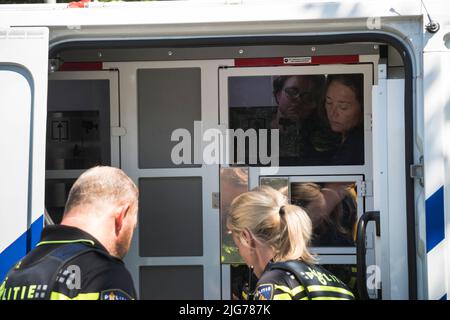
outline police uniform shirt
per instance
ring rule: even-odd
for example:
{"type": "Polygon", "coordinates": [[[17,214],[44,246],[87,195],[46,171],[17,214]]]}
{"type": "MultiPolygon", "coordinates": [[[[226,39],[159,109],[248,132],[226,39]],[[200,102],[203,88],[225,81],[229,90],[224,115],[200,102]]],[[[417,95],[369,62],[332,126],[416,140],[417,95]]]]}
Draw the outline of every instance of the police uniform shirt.
{"type": "Polygon", "coordinates": [[[293,275],[283,270],[278,269],[267,271],[267,267],[257,284],[254,296],[254,300],[297,300],[308,299],[301,285],[293,275]]]}
{"type": "Polygon", "coordinates": [[[312,265],[306,264],[300,261],[295,261],[304,271],[301,276],[301,283],[293,273],[282,269],[273,268],[274,264],[270,263],[267,265],[261,277],[258,282],[254,295],[254,300],[347,300],[353,300],[354,296],[352,292],[348,290],[345,284],[330,272],[326,270],[318,265],[312,265]]]}
{"type": "Polygon", "coordinates": [[[136,293],[131,276],[121,259],[111,256],[102,244],[91,235],[77,228],[59,225],[44,227],[40,243],[8,273],[7,277],[0,287],[0,300],[40,299],[61,300],[127,300],[136,299],[136,293]],[[59,270],[42,270],[52,268],[45,268],[53,252],[66,250],[61,246],[66,246],[71,244],[77,244],[82,247],[86,247],[82,253],[63,265],[59,270]],[[42,283],[43,279],[54,279],[53,283],[42,283]]]}

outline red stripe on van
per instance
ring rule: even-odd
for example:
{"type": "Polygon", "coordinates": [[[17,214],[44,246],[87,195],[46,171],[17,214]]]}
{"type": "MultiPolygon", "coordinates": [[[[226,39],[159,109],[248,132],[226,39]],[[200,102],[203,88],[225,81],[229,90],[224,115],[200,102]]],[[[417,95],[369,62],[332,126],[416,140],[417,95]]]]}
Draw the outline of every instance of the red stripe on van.
{"type": "Polygon", "coordinates": [[[358,63],[359,61],[359,56],[357,55],[336,55],[332,56],[316,56],[312,57],[312,60],[311,64],[345,64],[358,63]]]}
{"type": "Polygon", "coordinates": [[[59,67],[58,71],[85,71],[102,70],[103,68],[102,62],[65,62],[59,67]]]}
{"type": "Polygon", "coordinates": [[[234,65],[237,67],[257,67],[270,66],[307,65],[330,64],[346,64],[359,63],[359,55],[334,55],[330,56],[323,56],[301,57],[298,58],[312,59],[309,63],[298,63],[286,62],[285,59],[289,59],[289,61],[295,61],[296,57],[284,57],[262,58],[240,58],[234,59],[234,65]]]}
{"type": "Polygon", "coordinates": [[[234,63],[236,67],[248,67],[267,66],[274,66],[283,65],[283,60],[282,56],[277,58],[238,58],[234,60],[234,63]]]}

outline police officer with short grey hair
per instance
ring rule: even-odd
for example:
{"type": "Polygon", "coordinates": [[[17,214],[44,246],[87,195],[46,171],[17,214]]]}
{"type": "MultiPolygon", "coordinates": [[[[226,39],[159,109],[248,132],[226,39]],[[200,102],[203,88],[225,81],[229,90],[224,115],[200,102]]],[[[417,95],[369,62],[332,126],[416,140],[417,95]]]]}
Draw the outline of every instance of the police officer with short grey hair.
{"type": "Polygon", "coordinates": [[[137,222],[138,202],[138,189],[132,180],[120,169],[106,166],[98,166],[85,171],[76,181],[70,191],[61,224],[44,227],[40,241],[35,248],[10,270],[0,287],[0,300],[36,300],[127,300],[136,299],[136,293],[131,276],[122,260],[128,251],[137,222]]]}

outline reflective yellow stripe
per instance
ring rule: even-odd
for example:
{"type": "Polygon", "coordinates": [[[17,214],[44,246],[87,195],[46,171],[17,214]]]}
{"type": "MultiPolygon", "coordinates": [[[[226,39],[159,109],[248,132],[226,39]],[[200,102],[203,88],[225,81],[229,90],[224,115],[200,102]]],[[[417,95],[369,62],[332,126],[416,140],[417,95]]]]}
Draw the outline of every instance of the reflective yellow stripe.
{"type": "Polygon", "coordinates": [[[49,244],[60,244],[79,243],[87,243],[93,246],[95,245],[94,241],[86,239],[79,239],[77,240],[61,240],[49,241],[45,241],[39,242],[36,246],[44,245],[49,244]]]}
{"type": "Polygon", "coordinates": [[[292,295],[294,296],[304,291],[305,290],[303,286],[299,286],[291,290],[292,291],[292,295]]]}
{"type": "Polygon", "coordinates": [[[289,287],[285,286],[278,285],[274,285],[274,289],[277,289],[286,293],[288,293],[292,296],[294,296],[303,291],[304,291],[304,287],[303,286],[299,286],[295,288],[291,289],[289,287]]]}
{"type": "Polygon", "coordinates": [[[73,298],[71,298],[61,293],[57,292],[51,292],[50,300],[98,300],[100,295],[97,291],[97,293],[82,293],[78,295],[73,298]]]}
{"type": "Polygon", "coordinates": [[[331,297],[330,297],[313,297],[312,300],[350,300],[347,298],[331,297]]]}
{"type": "Polygon", "coordinates": [[[278,285],[274,285],[274,289],[277,289],[286,293],[291,293],[291,289],[289,287],[285,286],[278,285]]]}
{"type": "Polygon", "coordinates": [[[298,300],[309,300],[308,296],[306,296],[304,297],[298,300]]]}
{"type": "Polygon", "coordinates": [[[8,278],[7,276],[0,287],[0,299],[4,300],[3,299],[3,295],[6,291],[6,282],[8,278]]]}
{"type": "Polygon", "coordinates": [[[286,293],[284,293],[280,294],[274,295],[273,300],[292,300],[292,296],[290,294],[286,293]]]}
{"type": "Polygon", "coordinates": [[[336,287],[328,286],[315,285],[311,286],[308,286],[308,291],[312,292],[321,291],[336,292],[352,296],[353,298],[353,293],[345,289],[336,287]]]}

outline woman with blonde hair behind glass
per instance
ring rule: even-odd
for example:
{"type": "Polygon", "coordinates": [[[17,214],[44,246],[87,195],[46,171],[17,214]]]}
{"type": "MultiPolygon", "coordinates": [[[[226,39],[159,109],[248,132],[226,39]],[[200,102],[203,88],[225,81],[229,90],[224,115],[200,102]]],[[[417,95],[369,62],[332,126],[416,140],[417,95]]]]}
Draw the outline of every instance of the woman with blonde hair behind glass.
{"type": "Polygon", "coordinates": [[[227,221],[227,227],[232,232],[233,238],[241,256],[247,265],[252,268],[255,274],[259,279],[252,297],[259,300],[353,300],[354,296],[341,280],[317,264],[314,255],[310,253],[308,246],[312,231],[312,223],[306,212],[298,206],[288,204],[287,199],[283,194],[267,186],[264,186],[242,194],[235,199],[232,203],[227,221]]]}

